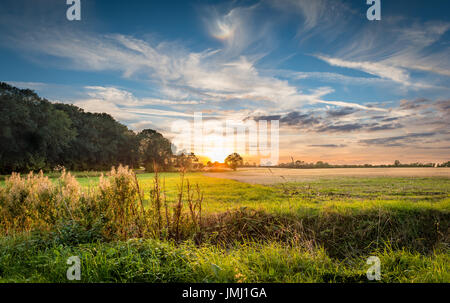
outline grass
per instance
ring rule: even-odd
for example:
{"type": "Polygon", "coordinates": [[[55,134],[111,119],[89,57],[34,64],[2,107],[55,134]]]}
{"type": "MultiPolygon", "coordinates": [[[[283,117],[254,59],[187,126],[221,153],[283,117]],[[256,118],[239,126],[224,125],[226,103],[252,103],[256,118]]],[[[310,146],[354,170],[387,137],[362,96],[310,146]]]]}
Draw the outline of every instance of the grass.
{"type": "MultiPolygon", "coordinates": [[[[72,247],[39,242],[29,237],[3,238],[0,243],[0,261],[1,275],[0,282],[67,282],[66,273],[67,267],[65,262],[71,256],[79,256],[82,261],[81,273],[81,282],[280,282],[284,283],[325,282],[367,282],[366,272],[369,267],[365,262],[366,258],[350,259],[338,262],[328,256],[324,250],[317,250],[310,252],[293,247],[286,247],[275,242],[267,244],[250,243],[238,244],[231,249],[225,249],[210,245],[196,246],[188,242],[178,245],[168,242],[134,239],[124,242],[83,244],[72,247]]],[[[450,278],[449,265],[450,258],[448,254],[435,254],[427,256],[405,251],[386,250],[373,253],[381,259],[382,282],[448,282],[450,278]]]]}
{"type": "MultiPolygon", "coordinates": [[[[202,208],[203,215],[201,241],[188,230],[180,239],[151,238],[147,237],[103,240],[85,232],[93,232],[69,225],[58,231],[57,236],[51,232],[24,232],[0,237],[0,282],[66,282],[67,258],[76,254],[82,258],[82,282],[368,282],[365,273],[369,266],[365,262],[368,256],[375,255],[380,258],[382,267],[382,282],[450,282],[449,242],[450,238],[450,179],[437,177],[423,178],[400,178],[380,177],[366,178],[344,177],[266,186],[246,184],[231,180],[207,177],[199,173],[188,173],[185,177],[193,184],[200,184],[203,195],[202,208]]],[[[175,207],[179,198],[180,174],[163,172],[160,176],[160,184],[165,190],[167,200],[171,207],[175,207]]],[[[138,174],[139,187],[144,190],[142,200],[148,211],[154,208],[154,174],[138,174]]],[[[84,190],[91,191],[99,188],[99,177],[93,173],[89,176],[77,175],[77,180],[84,190]]]]}
{"type": "MultiPolygon", "coordinates": [[[[282,212],[304,212],[305,208],[318,209],[325,207],[334,207],[344,209],[362,209],[375,207],[430,208],[450,211],[450,178],[430,177],[425,178],[385,177],[360,178],[356,177],[344,177],[324,179],[305,182],[288,183],[268,186],[249,184],[227,179],[207,177],[200,173],[189,173],[185,176],[194,184],[200,184],[204,195],[204,201],[207,206],[206,212],[220,212],[245,207],[277,213],[282,212]]],[[[176,196],[180,177],[179,173],[160,173],[160,179],[165,180],[167,196],[173,200],[176,196]]],[[[99,177],[95,175],[91,177],[77,177],[77,181],[85,188],[94,188],[98,185],[99,177]]],[[[141,188],[149,188],[153,185],[154,173],[137,174],[141,188]]],[[[150,198],[148,189],[144,194],[146,199],[150,198]]],[[[0,186],[5,182],[0,181],[0,186]]]]}

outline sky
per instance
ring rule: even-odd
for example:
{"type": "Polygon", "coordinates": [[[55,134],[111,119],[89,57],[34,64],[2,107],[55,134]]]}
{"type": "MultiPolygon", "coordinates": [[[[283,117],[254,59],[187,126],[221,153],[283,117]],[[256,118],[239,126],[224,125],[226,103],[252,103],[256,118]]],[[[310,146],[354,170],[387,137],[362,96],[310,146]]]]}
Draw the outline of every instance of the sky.
{"type": "MultiPolygon", "coordinates": [[[[81,0],[81,21],[70,21],[65,17],[68,6],[65,0],[1,0],[0,7],[0,80],[22,88],[29,88],[51,101],[74,104],[88,111],[109,113],[120,122],[137,131],[147,128],[156,129],[172,140],[178,136],[173,127],[175,121],[194,121],[194,113],[202,113],[203,121],[279,121],[279,162],[290,162],[292,158],[309,162],[324,161],[338,164],[391,163],[397,160],[404,162],[442,162],[450,160],[450,2],[445,0],[420,1],[416,0],[381,1],[381,21],[369,21],[365,15],[369,5],[363,0],[159,1],[105,1],[81,0]]],[[[203,153],[214,161],[233,151],[233,146],[220,143],[203,153]]],[[[244,159],[254,162],[258,157],[244,153],[244,159]]]]}

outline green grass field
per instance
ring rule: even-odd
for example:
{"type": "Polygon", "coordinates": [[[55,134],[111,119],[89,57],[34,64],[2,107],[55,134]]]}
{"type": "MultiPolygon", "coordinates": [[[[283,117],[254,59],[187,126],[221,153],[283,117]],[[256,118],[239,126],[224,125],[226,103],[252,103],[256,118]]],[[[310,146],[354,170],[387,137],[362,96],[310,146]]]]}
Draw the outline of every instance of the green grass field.
{"type": "MultiPolygon", "coordinates": [[[[230,180],[207,177],[198,172],[185,175],[192,184],[199,184],[204,194],[203,209],[209,223],[210,241],[199,244],[188,238],[178,243],[169,240],[133,239],[70,245],[56,241],[46,233],[24,233],[0,237],[0,282],[66,282],[67,258],[76,254],[82,259],[81,282],[368,282],[366,272],[369,267],[365,262],[370,255],[380,257],[382,282],[450,282],[449,226],[450,220],[450,178],[396,178],[384,177],[362,178],[347,177],[323,179],[307,182],[286,183],[268,186],[248,184],[230,180]]],[[[176,173],[160,174],[170,204],[176,201],[180,176],[176,173]]],[[[148,204],[154,174],[138,174],[139,184],[144,190],[144,202],[148,204]]],[[[98,185],[99,177],[80,177],[76,178],[84,189],[95,189],[98,185]]]]}
{"type": "MultiPolygon", "coordinates": [[[[302,213],[306,210],[318,210],[331,207],[346,210],[360,210],[370,208],[432,208],[450,212],[450,178],[431,177],[427,178],[407,178],[381,177],[367,178],[345,177],[324,179],[306,182],[287,183],[268,186],[251,184],[225,179],[207,177],[200,173],[189,173],[185,176],[194,184],[199,184],[204,193],[206,209],[207,212],[220,212],[245,207],[276,213],[283,212],[302,213]]],[[[176,173],[163,173],[159,175],[165,183],[168,197],[175,199],[177,192],[177,186],[180,182],[180,175],[176,173]]],[[[154,174],[138,174],[139,181],[142,188],[149,189],[153,182],[154,174]]],[[[98,177],[77,177],[78,182],[86,188],[98,186],[98,177]]],[[[145,193],[148,199],[148,189],[145,193]]]]}

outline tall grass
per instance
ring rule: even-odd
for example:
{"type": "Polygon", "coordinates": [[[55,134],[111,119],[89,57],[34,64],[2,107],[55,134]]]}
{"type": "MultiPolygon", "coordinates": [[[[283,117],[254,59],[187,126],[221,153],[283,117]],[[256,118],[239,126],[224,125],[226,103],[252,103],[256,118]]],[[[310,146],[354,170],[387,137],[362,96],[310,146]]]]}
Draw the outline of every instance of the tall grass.
{"type": "Polygon", "coordinates": [[[178,197],[176,201],[168,201],[160,179],[156,172],[148,201],[143,198],[145,189],[141,188],[134,172],[127,167],[119,166],[117,169],[113,167],[109,173],[100,176],[98,187],[94,188],[82,188],[71,174],[63,171],[57,182],[51,182],[41,171],[38,175],[31,173],[25,177],[15,173],[5,181],[5,186],[0,188],[0,232],[7,235],[14,233],[37,231],[52,231],[60,235],[72,229],[82,233],[94,230],[98,231],[100,237],[106,240],[137,238],[145,237],[163,239],[174,239],[178,241],[192,234],[196,236],[201,232],[201,207],[203,196],[199,186],[193,187],[187,179],[181,174],[178,197]]]}
{"type": "Polygon", "coordinates": [[[32,173],[23,178],[19,174],[13,173],[11,177],[6,180],[4,187],[0,188],[0,227],[4,233],[8,233],[16,231],[29,231],[34,229],[49,230],[61,220],[66,220],[73,219],[79,214],[80,202],[86,198],[86,195],[82,192],[78,183],[69,173],[64,172],[61,176],[56,184],[52,182],[41,172],[36,175],[32,173]]]}

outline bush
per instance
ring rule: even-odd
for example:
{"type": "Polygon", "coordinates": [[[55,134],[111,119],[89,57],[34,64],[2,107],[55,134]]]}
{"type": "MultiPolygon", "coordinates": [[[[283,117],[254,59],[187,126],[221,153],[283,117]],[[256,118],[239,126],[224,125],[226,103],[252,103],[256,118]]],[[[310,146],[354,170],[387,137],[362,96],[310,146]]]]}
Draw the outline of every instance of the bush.
{"type": "Polygon", "coordinates": [[[173,238],[178,241],[194,233],[201,233],[201,205],[203,197],[199,187],[194,187],[182,177],[177,200],[169,205],[163,188],[157,174],[155,174],[154,184],[150,191],[150,201],[144,201],[143,194],[135,174],[127,167],[119,166],[117,169],[113,167],[107,175],[101,175],[99,185],[95,190],[83,190],[72,175],[63,171],[61,175],[56,182],[52,182],[41,172],[36,175],[30,173],[25,179],[18,174],[14,174],[5,181],[5,186],[0,188],[0,233],[7,234],[35,231],[42,231],[53,232],[58,243],[69,244],[85,243],[100,240],[126,240],[132,238],[146,237],[157,238],[173,238]]]}
{"type": "Polygon", "coordinates": [[[31,172],[25,179],[18,174],[13,173],[12,176],[5,181],[5,187],[0,188],[0,228],[7,233],[17,231],[30,231],[35,229],[44,230],[49,230],[56,224],[58,220],[64,220],[70,218],[73,212],[77,207],[81,192],[78,182],[68,173],[63,173],[56,184],[52,183],[42,172],[36,175],[31,172]]]}
{"type": "Polygon", "coordinates": [[[66,223],[61,223],[52,234],[52,237],[55,244],[70,246],[75,246],[79,244],[90,243],[98,242],[104,240],[103,233],[103,224],[101,220],[100,220],[91,227],[89,229],[78,222],[74,221],[69,221],[66,223]]]}

